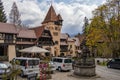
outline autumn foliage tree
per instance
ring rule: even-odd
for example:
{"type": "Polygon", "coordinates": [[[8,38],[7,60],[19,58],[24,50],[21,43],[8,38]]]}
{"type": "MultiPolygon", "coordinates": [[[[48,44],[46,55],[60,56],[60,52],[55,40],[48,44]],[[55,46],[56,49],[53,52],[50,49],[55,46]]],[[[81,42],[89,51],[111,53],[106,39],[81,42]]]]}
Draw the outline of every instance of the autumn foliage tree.
{"type": "Polygon", "coordinates": [[[98,53],[105,57],[108,57],[106,56],[110,55],[115,58],[115,57],[119,57],[120,55],[120,44],[119,46],[120,42],[120,0],[106,0],[108,1],[104,4],[100,6],[95,10],[93,12],[94,17],[91,20],[91,22],[89,26],[89,34],[87,36],[87,45],[92,46],[97,46],[97,49],[98,53]]]}

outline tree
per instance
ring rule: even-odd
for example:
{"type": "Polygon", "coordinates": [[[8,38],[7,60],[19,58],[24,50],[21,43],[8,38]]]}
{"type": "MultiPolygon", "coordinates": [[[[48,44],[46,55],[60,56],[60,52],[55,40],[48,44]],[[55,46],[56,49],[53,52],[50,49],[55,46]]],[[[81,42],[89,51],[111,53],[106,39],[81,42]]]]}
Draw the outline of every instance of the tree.
{"type": "Polygon", "coordinates": [[[93,12],[94,17],[93,17],[91,22],[89,26],[90,27],[89,32],[89,34],[87,36],[87,44],[91,46],[96,46],[97,44],[97,48],[101,49],[101,51],[104,51],[100,53],[105,53],[103,55],[110,53],[112,54],[112,57],[119,57],[120,51],[119,53],[120,49],[120,44],[119,46],[120,40],[120,18],[119,20],[120,13],[119,15],[120,7],[120,0],[108,0],[107,3],[100,6],[95,10],[93,12]]]}
{"type": "Polygon", "coordinates": [[[14,2],[12,6],[11,12],[10,12],[9,16],[10,20],[10,23],[17,25],[19,25],[20,27],[21,23],[20,14],[17,6],[15,2],[14,2]]]}
{"type": "Polygon", "coordinates": [[[0,22],[5,22],[3,23],[7,22],[7,21],[4,9],[3,4],[1,1],[1,0],[0,1],[0,22]]]}
{"type": "Polygon", "coordinates": [[[17,80],[17,77],[20,73],[21,75],[21,69],[19,69],[17,65],[20,65],[20,62],[17,60],[14,61],[13,59],[11,62],[12,66],[11,71],[12,69],[12,73],[10,75],[11,80],[17,80]]]}
{"type": "Polygon", "coordinates": [[[85,17],[84,20],[83,30],[83,34],[87,34],[88,30],[88,28],[89,22],[87,17],[85,17]]]}
{"type": "Polygon", "coordinates": [[[11,66],[9,67],[11,70],[11,74],[10,72],[9,77],[6,71],[4,75],[3,74],[3,79],[1,80],[7,80],[7,78],[10,78],[10,80],[17,80],[17,76],[21,73],[21,71],[18,67],[19,64],[20,66],[20,62],[18,60],[14,61],[16,60],[12,60],[11,62],[10,60],[11,66]]]}

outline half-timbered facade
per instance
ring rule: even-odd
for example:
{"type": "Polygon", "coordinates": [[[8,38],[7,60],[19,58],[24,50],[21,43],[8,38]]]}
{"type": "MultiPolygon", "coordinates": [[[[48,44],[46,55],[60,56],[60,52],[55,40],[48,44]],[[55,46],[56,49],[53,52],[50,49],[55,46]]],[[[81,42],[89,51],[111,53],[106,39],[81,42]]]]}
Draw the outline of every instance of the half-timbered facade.
{"type": "Polygon", "coordinates": [[[18,28],[18,33],[16,41],[16,55],[17,57],[21,56],[25,56],[23,55],[18,51],[21,49],[23,49],[29,47],[34,46],[37,39],[36,35],[34,30],[30,30],[25,28],[20,28],[19,30],[18,28]]]}
{"type": "Polygon", "coordinates": [[[17,31],[15,26],[11,24],[1,23],[0,24],[0,60],[10,60],[14,57],[16,56],[15,47],[16,43],[17,31]]]}
{"type": "Polygon", "coordinates": [[[49,30],[44,26],[40,26],[32,29],[35,31],[37,39],[36,41],[36,45],[45,49],[49,50],[51,54],[52,55],[53,55],[54,49],[53,47],[54,45],[53,39],[51,34],[49,30]]]}
{"type": "Polygon", "coordinates": [[[12,24],[4,23],[0,23],[0,60],[9,60],[9,61],[13,59],[13,58],[17,56],[18,57],[22,55],[23,56],[19,51],[21,49],[29,47],[36,45],[37,46],[42,47],[49,50],[51,53],[54,52],[54,48],[52,47],[54,44],[51,33],[50,32],[50,31],[43,26],[38,27],[31,29],[22,28],[18,28],[18,27],[12,24]]]}

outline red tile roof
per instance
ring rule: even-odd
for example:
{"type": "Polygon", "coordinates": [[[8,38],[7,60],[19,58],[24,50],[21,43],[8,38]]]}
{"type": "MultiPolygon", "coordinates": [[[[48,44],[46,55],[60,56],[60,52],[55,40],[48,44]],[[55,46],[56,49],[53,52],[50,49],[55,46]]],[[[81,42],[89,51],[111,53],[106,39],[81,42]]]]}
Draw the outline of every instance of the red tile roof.
{"type": "Polygon", "coordinates": [[[4,33],[8,33],[17,34],[16,26],[12,24],[6,23],[1,23],[0,21],[0,32],[4,33]]]}
{"type": "Polygon", "coordinates": [[[41,37],[44,30],[44,26],[37,26],[39,27],[32,28],[35,32],[37,38],[41,37]]]}
{"type": "Polygon", "coordinates": [[[55,11],[52,5],[51,5],[47,14],[43,22],[42,23],[50,22],[53,21],[57,21],[57,19],[58,19],[55,11]]]}
{"type": "Polygon", "coordinates": [[[17,37],[22,38],[37,38],[34,30],[30,30],[22,28],[22,30],[21,28],[17,37]]]}

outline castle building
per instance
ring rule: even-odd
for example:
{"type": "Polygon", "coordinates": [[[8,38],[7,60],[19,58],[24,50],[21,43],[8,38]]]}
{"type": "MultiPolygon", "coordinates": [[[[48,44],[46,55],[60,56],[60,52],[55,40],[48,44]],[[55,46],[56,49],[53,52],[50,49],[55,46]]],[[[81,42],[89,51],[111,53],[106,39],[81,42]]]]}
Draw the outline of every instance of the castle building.
{"type": "Polygon", "coordinates": [[[45,18],[43,22],[42,21],[42,25],[43,25],[50,30],[51,34],[53,38],[54,44],[54,48],[52,49],[54,49],[52,53],[53,53],[53,56],[59,56],[60,54],[60,38],[61,34],[62,22],[63,20],[60,14],[57,15],[52,5],[51,5],[45,18]]]}
{"type": "Polygon", "coordinates": [[[19,52],[19,50],[25,48],[30,47],[36,45],[43,48],[48,49],[53,56],[57,56],[60,55],[60,37],[62,25],[62,20],[63,22],[61,15],[59,14],[57,15],[52,5],[51,5],[47,14],[43,22],[42,21],[42,26],[40,26],[33,28],[28,29],[26,28],[21,28],[14,24],[4,23],[0,23],[0,60],[4,60],[4,59],[9,61],[13,59],[14,57],[22,55],[19,52]]]}
{"type": "Polygon", "coordinates": [[[70,38],[68,34],[62,34],[61,32],[62,24],[63,20],[60,14],[56,14],[56,13],[52,5],[51,5],[46,15],[44,21],[43,19],[42,25],[37,27],[31,28],[24,28],[16,26],[15,24],[3,23],[0,22],[0,60],[2,60],[4,59],[9,61],[13,59],[13,58],[17,56],[18,58],[21,55],[19,51],[20,50],[24,48],[30,47],[35,45],[43,48],[49,50],[51,55],[54,56],[68,56],[66,55],[76,56],[76,54],[79,50],[79,40],[76,38],[70,38]]]}

